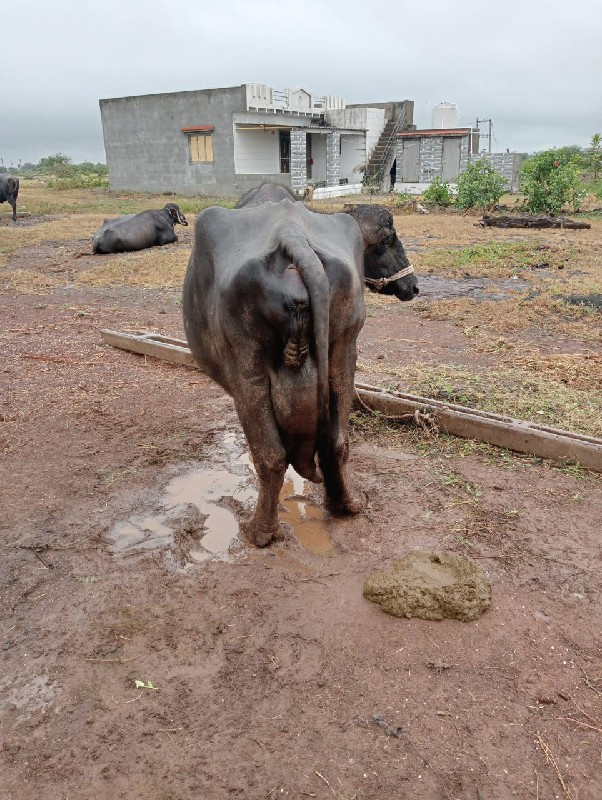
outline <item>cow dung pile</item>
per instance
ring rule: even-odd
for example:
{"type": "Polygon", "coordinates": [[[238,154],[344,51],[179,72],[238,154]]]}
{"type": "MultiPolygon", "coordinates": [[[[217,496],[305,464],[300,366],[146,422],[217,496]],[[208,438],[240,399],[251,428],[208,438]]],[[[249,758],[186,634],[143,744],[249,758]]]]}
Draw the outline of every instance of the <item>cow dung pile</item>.
{"type": "Polygon", "coordinates": [[[429,620],[439,620],[445,618],[454,618],[464,621],[476,620],[491,604],[491,585],[484,570],[470,558],[460,555],[414,550],[397,560],[389,571],[372,574],[366,581],[363,593],[366,598],[381,605],[386,612],[401,617],[417,617],[429,620]]]}

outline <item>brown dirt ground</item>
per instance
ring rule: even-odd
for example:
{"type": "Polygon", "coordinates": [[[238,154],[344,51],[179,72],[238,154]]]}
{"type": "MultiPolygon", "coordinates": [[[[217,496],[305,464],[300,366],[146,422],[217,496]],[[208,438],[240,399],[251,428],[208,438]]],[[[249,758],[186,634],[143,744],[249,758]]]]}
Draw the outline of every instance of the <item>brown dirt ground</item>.
{"type": "MultiPolygon", "coordinates": [[[[360,423],[353,428],[351,474],[370,499],[366,513],[354,519],[327,522],[332,551],[320,555],[291,539],[261,552],[245,546],[232,562],[210,561],[178,573],[153,550],[140,558],[118,558],[109,551],[110,532],[118,522],[152,507],[170,479],[204,460],[223,457],[223,432],[240,430],[231,400],[203,374],[111,349],[100,341],[99,328],[148,329],[182,337],[178,290],[74,289],[66,286],[40,294],[0,294],[0,448],[2,452],[0,596],[0,794],[1,800],[118,798],[156,800],[288,798],[494,800],[515,798],[591,800],[602,798],[601,493],[598,478],[486,449],[454,446],[440,438],[360,423]],[[473,556],[487,569],[493,585],[493,607],[477,622],[402,620],[387,615],[362,597],[363,580],[413,547],[445,549],[473,556]],[[136,680],[152,681],[156,689],[136,689],[136,680]]],[[[385,359],[406,363],[424,357],[471,361],[458,328],[447,322],[425,320],[407,304],[374,306],[360,339],[360,361],[369,364],[385,359]]],[[[71,272],[91,268],[83,240],[72,240],[51,259],[46,245],[20,252],[18,264],[71,272]]]]}

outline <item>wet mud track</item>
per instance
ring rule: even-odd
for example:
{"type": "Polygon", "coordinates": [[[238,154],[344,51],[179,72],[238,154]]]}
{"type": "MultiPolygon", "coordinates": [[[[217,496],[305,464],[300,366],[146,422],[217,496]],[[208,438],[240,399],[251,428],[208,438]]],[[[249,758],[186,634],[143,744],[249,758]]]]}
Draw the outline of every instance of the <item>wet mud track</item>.
{"type": "MultiPolygon", "coordinates": [[[[0,798],[10,800],[86,798],[195,799],[254,798],[496,798],[563,796],[557,773],[543,750],[546,744],[574,798],[600,798],[601,556],[602,505],[599,483],[524,461],[446,455],[436,443],[421,449],[355,428],[351,451],[351,476],[370,499],[366,513],[351,520],[331,520],[324,514],[319,486],[309,488],[292,475],[283,493],[281,515],[290,533],[282,544],[258,552],[236,533],[253,500],[253,475],[231,400],[200,373],[108,348],[98,338],[98,328],[146,327],[182,337],[178,292],[65,290],[43,295],[2,296],[1,435],[3,479],[0,483],[0,659],[0,798]],[[414,547],[447,549],[473,556],[486,569],[493,586],[492,606],[477,622],[405,620],[391,617],[361,596],[364,578],[414,547]]],[[[403,330],[407,339],[441,339],[444,325],[424,323],[409,307],[399,305],[371,316],[360,340],[364,358],[373,358],[403,330]]],[[[412,345],[395,349],[396,358],[416,357],[412,345]]]]}

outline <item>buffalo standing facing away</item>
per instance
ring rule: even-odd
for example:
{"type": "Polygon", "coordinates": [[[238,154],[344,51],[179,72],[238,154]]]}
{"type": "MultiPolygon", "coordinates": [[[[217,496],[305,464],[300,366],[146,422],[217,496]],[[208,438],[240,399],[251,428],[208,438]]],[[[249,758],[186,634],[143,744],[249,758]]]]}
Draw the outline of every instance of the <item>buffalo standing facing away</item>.
{"type": "Polygon", "coordinates": [[[167,203],[163,209],[149,210],[133,215],[127,215],[112,219],[105,220],[102,226],[93,238],[93,253],[98,254],[104,254],[128,251],[135,251],[176,242],[178,238],[174,231],[174,227],[176,223],[187,226],[187,220],[177,205],[173,203],[167,203]]]}
{"type": "Polygon", "coordinates": [[[16,205],[19,189],[19,179],[9,174],[0,174],[0,203],[8,202],[13,211],[11,220],[16,221],[16,205]]]}
{"type": "Polygon", "coordinates": [[[262,547],[281,536],[277,512],[280,492],[289,463],[305,479],[324,483],[328,503],[333,513],[352,514],[362,510],[362,503],[352,495],[347,484],[348,422],[353,398],[357,336],[365,320],[363,289],[363,242],[357,223],[347,214],[324,215],[311,212],[280,187],[265,185],[247,195],[235,210],[211,207],[201,212],[196,221],[195,240],[184,283],[183,308],[186,336],[199,366],[231,395],[249,445],[259,480],[258,502],[248,530],[250,540],[262,547]],[[317,453],[322,476],[318,472],[315,459],[317,453]]]}
{"type": "MultiPolygon", "coordinates": [[[[395,296],[402,301],[412,300],[419,292],[416,275],[395,229],[392,215],[389,207],[372,204],[359,204],[347,213],[355,219],[361,230],[364,246],[364,281],[371,291],[395,296]]],[[[286,188],[279,185],[266,183],[248,192],[239,202],[238,207],[258,204],[262,202],[278,202],[283,199],[294,201],[294,197],[286,188]]]]}

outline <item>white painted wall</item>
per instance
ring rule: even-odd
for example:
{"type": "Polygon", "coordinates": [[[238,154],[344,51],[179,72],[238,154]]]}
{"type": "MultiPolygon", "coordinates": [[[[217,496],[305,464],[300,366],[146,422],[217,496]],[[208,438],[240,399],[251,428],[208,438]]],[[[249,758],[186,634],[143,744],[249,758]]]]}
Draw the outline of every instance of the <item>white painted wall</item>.
{"type": "Polygon", "coordinates": [[[363,134],[357,134],[341,133],[341,140],[340,171],[340,179],[347,178],[350,184],[362,181],[362,173],[357,168],[365,165],[365,138],[363,134]]]}
{"type": "Polygon", "coordinates": [[[366,148],[364,160],[368,158],[376,145],[381,134],[386,124],[385,109],[362,107],[360,108],[349,108],[342,110],[330,110],[325,112],[325,120],[327,124],[337,128],[346,129],[366,130],[366,148]]]}
{"type": "Polygon", "coordinates": [[[234,158],[236,174],[280,174],[279,145],[278,131],[262,130],[247,130],[234,126],[234,158]]]}
{"type": "Polygon", "coordinates": [[[385,109],[370,108],[366,108],[366,160],[369,158],[378,141],[383,130],[386,124],[385,113],[385,109]]]}
{"type": "Polygon", "coordinates": [[[334,197],[338,197],[358,194],[362,194],[363,187],[363,183],[357,183],[334,187],[324,187],[315,189],[313,195],[314,199],[322,199],[334,197]]]}

